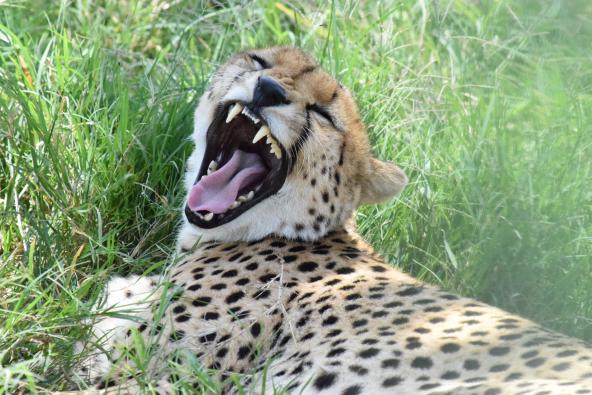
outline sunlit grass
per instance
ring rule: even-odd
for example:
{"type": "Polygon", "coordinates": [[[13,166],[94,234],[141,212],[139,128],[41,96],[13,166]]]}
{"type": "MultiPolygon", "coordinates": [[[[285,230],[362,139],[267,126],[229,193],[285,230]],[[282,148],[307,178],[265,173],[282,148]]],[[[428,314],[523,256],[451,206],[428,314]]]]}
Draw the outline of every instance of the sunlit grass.
{"type": "MultiPolygon", "coordinates": [[[[0,392],[15,393],[18,389],[65,388],[77,385],[70,372],[73,342],[85,336],[84,322],[104,282],[113,274],[160,272],[168,263],[183,194],[180,185],[196,101],[215,67],[238,48],[294,43],[308,50],[357,97],[377,154],[400,163],[412,181],[399,200],[383,206],[363,208],[357,218],[362,233],[394,264],[422,279],[505,308],[568,334],[592,340],[592,62],[589,39],[592,35],[592,6],[586,1],[525,1],[437,2],[411,1],[311,3],[307,5],[272,1],[215,3],[190,1],[85,1],[48,3],[41,1],[0,1],[0,392]]],[[[219,388],[197,362],[190,370],[206,388],[219,388]]]]}

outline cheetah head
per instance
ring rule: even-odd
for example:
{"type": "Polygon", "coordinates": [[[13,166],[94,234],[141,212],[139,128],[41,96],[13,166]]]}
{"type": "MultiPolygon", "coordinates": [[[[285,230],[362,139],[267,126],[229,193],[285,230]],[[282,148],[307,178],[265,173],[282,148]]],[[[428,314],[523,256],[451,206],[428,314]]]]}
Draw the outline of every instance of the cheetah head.
{"type": "Polygon", "coordinates": [[[284,237],[314,240],[345,223],[359,205],[383,201],[398,194],[407,182],[405,174],[394,164],[380,161],[372,156],[366,132],[351,94],[299,49],[290,46],[239,52],[217,71],[196,110],[193,138],[195,149],[188,162],[185,184],[188,192],[185,202],[185,216],[179,239],[180,247],[191,245],[199,238],[203,240],[254,240],[273,234],[284,237]]]}

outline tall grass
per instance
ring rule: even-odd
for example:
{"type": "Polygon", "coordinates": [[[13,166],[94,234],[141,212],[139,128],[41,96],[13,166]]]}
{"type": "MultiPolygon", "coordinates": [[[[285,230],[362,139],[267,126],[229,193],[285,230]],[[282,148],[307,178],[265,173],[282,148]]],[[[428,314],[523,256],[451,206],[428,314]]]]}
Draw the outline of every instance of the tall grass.
{"type": "Polygon", "coordinates": [[[82,323],[106,278],[114,274],[159,272],[169,261],[182,198],[180,184],[195,104],[211,73],[235,49],[280,44],[296,44],[308,50],[357,97],[377,154],[400,163],[412,180],[400,200],[382,206],[364,208],[358,215],[359,230],[395,265],[423,279],[523,315],[564,333],[592,341],[592,47],[592,5],[585,0],[543,1],[528,0],[339,2],[236,2],[135,0],[25,1],[0,1],[0,392],[71,387],[72,343],[85,335],[82,323]]]}

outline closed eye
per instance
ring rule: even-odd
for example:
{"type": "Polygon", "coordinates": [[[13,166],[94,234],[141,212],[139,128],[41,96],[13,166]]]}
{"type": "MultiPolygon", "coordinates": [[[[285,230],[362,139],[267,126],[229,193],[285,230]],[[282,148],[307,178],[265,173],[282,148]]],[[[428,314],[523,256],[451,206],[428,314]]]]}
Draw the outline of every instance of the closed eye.
{"type": "Polygon", "coordinates": [[[249,56],[260,68],[261,69],[268,69],[271,67],[269,63],[262,58],[257,55],[253,54],[249,54],[249,56]]]}
{"type": "Polygon", "coordinates": [[[315,112],[324,118],[328,121],[336,128],[337,128],[334,121],[332,116],[330,115],[326,109],[322,107],[315,103],[316,104],[311,104],[307,105],[306,109],[310,111],[314,111],[315,112]]]}

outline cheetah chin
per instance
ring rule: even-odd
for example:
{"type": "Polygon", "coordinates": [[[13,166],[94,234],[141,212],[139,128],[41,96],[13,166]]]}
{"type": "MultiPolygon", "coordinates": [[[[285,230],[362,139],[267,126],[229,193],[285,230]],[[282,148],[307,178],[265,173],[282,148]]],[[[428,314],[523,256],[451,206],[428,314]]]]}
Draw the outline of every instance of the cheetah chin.
{"type": "MultiPolygon", "coordinates": [[[[191,188],[185,209],[188,221],[202,228],[210,229],[231,221],[271,195],[275,194],[284,184],[291,161],[285,150],[272,135],[268,124],[258,110],[258,103],[264,99],[256,96],[253,104],[237,102],[220,104],[213,121],[209,127],[206,138],[207,144],[204,157],[195,183],[191,188]]],[[[280,102],[287,101],[280,92],[280,102]]]]}

